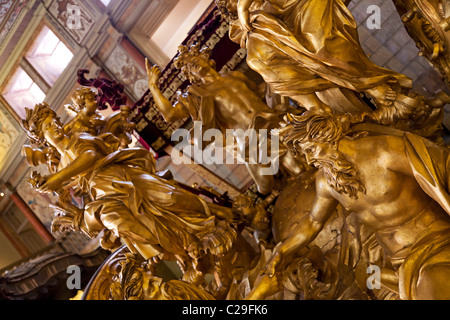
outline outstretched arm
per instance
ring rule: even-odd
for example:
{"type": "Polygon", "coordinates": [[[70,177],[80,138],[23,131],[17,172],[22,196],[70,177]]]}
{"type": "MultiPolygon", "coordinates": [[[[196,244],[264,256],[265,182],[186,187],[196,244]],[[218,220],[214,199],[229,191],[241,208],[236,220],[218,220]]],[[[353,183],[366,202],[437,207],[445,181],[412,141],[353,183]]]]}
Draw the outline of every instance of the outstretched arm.
{"type": "Polygon", "coordinates": [[[294,256],[295,252],[301,249],[313,241],[322,229],[324,225],[334,212],[338,204],[336,199],[329,197],[325,197],[318,194],[315,199],[310,213],[305,215],[301,220],[298,226],[286,240],[278,245],[274,251],[272,257],[263,273],[273,277],[277,269],[282,268],[288,263],[290,262],[289,258],[294,256]]]}
{"type": "Polygon", "coordinates": [[[43,192],[49,193],[57,190],[62,187],[64,183],[68,181],[72,178],[92,168],[98,159],[97,158],[97,152],[93,150],[89,150],[84,152],[71,163],[61,170],[55,173],[44,178],[43,182],[39,185],[38,191],[43,192]]]}
{"type": "Polygon", "coordinates": [[[163,94],[159,88],[158,84],[161,74],[159,67],[155,65],[151,66],[147,58],[146,60],[146,67],[148,76],[149,84],[149,88],[153,96],[155,103],[166,121],[169,122],[173,122],[190,116],[188,112],[182,104],[176,104],[174,107],[167,98],[163,94]]]}

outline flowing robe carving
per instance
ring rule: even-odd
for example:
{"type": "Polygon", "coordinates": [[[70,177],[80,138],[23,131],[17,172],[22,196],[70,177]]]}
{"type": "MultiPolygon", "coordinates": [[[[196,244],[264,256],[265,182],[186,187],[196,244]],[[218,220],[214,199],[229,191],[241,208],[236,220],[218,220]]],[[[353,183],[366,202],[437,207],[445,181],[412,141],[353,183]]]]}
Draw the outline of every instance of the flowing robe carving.
{"type": "MultiPolygon", "coordinates": [[[[89,194],[93,201],[87,204],[85,211],[85,222],[90,232],[99,232],[106,227],[126,242],[130,249],[134,249],[147,259],[166,251],[176,254],[184,252],[190,244],[197,240],[195,234],[206,231],[214,225],[214,217],[210,215],[207,204],[197,196],[173,185],[168,181],[155,174],[155,161],[151,154],[145,149],[135,148],[118,150],[111,153],[112,149],[104,139],[86,134],[82,134],[71,140],[66,156],[76,157],[87,150],[94,150],[103,156],[99,160],[93,168],[79,177],[79,183],[89,194]]],[[[112,137],[106,135],[105,139],[112,137]]]]}
{"type": "Polygon", "coordinates": [[[361,92],[384,83],[410,88],[413,83],[408,77],[390,70],[379,67],[370,61],[361,47],[359,42],[356,23],[351,13],[341,0],[271,0],[263,3],[254,2],[250,8],[250,22],[253,29],[246,35],[242,30],[239,20],[232,21],[230,28],[230,38],[244,46],[245,40],[248,51],[247,62],[255,71],[259,72],[277,94],[293,97],[302,94],[308,94],[336,87],[341,87],[361,92]]]}

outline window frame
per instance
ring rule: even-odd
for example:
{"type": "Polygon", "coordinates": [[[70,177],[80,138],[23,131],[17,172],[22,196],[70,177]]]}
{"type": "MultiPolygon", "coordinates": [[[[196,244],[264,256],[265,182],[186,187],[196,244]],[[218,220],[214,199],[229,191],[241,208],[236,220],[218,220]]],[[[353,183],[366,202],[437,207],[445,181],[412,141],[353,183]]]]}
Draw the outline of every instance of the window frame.
{"type": "Polygon", "coordinates": [[[50,91],[52,86],[46,82],[46,81],[27,59],[26,56],[33,45],[38,36],[42,31],[46,27],[58,37],[58,38],[72,53],[75,57],[75,49],[55,27],[51,23],[45,16],[38,25],[30,38],[24,47],[23,51],[13,65],[8,75],[0,86],[0,102],[14,118],[19,123],[21,123],[21,118],[13,106],[12,107],[2,94],[5,89],[9,84],[12,78],[19,68],[20,66],[44,93],[47,97],[50,91]]]}

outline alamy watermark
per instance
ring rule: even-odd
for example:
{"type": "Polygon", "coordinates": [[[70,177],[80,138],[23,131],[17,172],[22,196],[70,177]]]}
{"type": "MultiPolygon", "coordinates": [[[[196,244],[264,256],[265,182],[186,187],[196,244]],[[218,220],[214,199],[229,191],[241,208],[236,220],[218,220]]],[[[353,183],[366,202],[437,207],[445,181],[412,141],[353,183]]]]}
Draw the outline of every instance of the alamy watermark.
{"type": "MultiPolygon", "coordinates": [[[[381,270],[379,266],[373,265],[369,265],[366,271],[369,276],[366,281],[367,288],[370,290],[381,289],[381,270]]],[[[77,290],[81,290],[81,268],[76,265],[72,265],[67,268],[66,273],[70,275],[66,282],[67,288],[71,290],[75,289],[77,290]]]]}
{"type": "Polygon", "coordinates": [[[77,290],[81,290],[81,268],[76,265],[72,265],[67,268],[66,273],[70,275],[68,278],[66,282],[67,288],[71,290],[75,289],[77,290]]]}
{"type": "Polygon", "coordinates": [[[367,9],[366,13],[371,15],[367,18],[366,23],[366,25],[369,30],[377,29],[381,29],[381,8],[377,5],[369,5],[367,9]]]}
{"type": "MultiPolygon", "coordinates": [[[[82,29],[81,16],[81,9],[78,5],[68,4],[66,9],[67,21],[66,19],[67,28],[71,30],[76,29],[82,29]]],[[[366,25],[369,30],[381,29],[381,8],[377,5],[369,5],[367,8],[366,13],[370,15],[366,21],[366,25]]]]}
{"type": "Polygon", "coordinates": [[[177,165],[182,164],[205,164],[209,165],[214,164],[241,164],[256,165],[260,166],[260,173],[263,175],[273,175],[277,173],[279,169],[279,137],[265,129],[256,130],[251,128],[245,131],[241,129],[226,129],[225,136],[219,129],[211,129],[203,130],[202,121],[195,121],[193,129],[193,138],[189,130],[181,128],[174,131],[171,137],[171,141],[181,141],[175,147],[171,155],[173,163],[177,165]],[[205,142],[210,142],[204,149],[203,147],[205,142]]]}
{"type": "Polygon", "coordinates": [[[369,265],[366,271],[368,275],[369,273],[370,275],[367,279],[366,283],[367,287],[369,290],[380,289],[381,287],[381,272],[380,267],[379,267],[375,265],[369,265]]]}

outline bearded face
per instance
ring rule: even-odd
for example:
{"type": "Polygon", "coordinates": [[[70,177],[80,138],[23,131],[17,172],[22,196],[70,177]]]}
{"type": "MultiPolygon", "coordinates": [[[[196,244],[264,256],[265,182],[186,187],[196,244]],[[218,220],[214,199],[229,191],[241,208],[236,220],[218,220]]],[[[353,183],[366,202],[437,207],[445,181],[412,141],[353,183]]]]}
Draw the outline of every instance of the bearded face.
{"type": "Polygon", "coordinates": [[[305,142],[300,144],[300,146],[303,151],[309,165],[313,166],[321,170],[326,178],[329,185],[340,194],[344,193],[352,198],[357,199],[357,193],[361,192],[365,193],[365,188],[361,181],[357,171],[353,164],[345,158],[345,156],[330,143],[305,142]]]}

